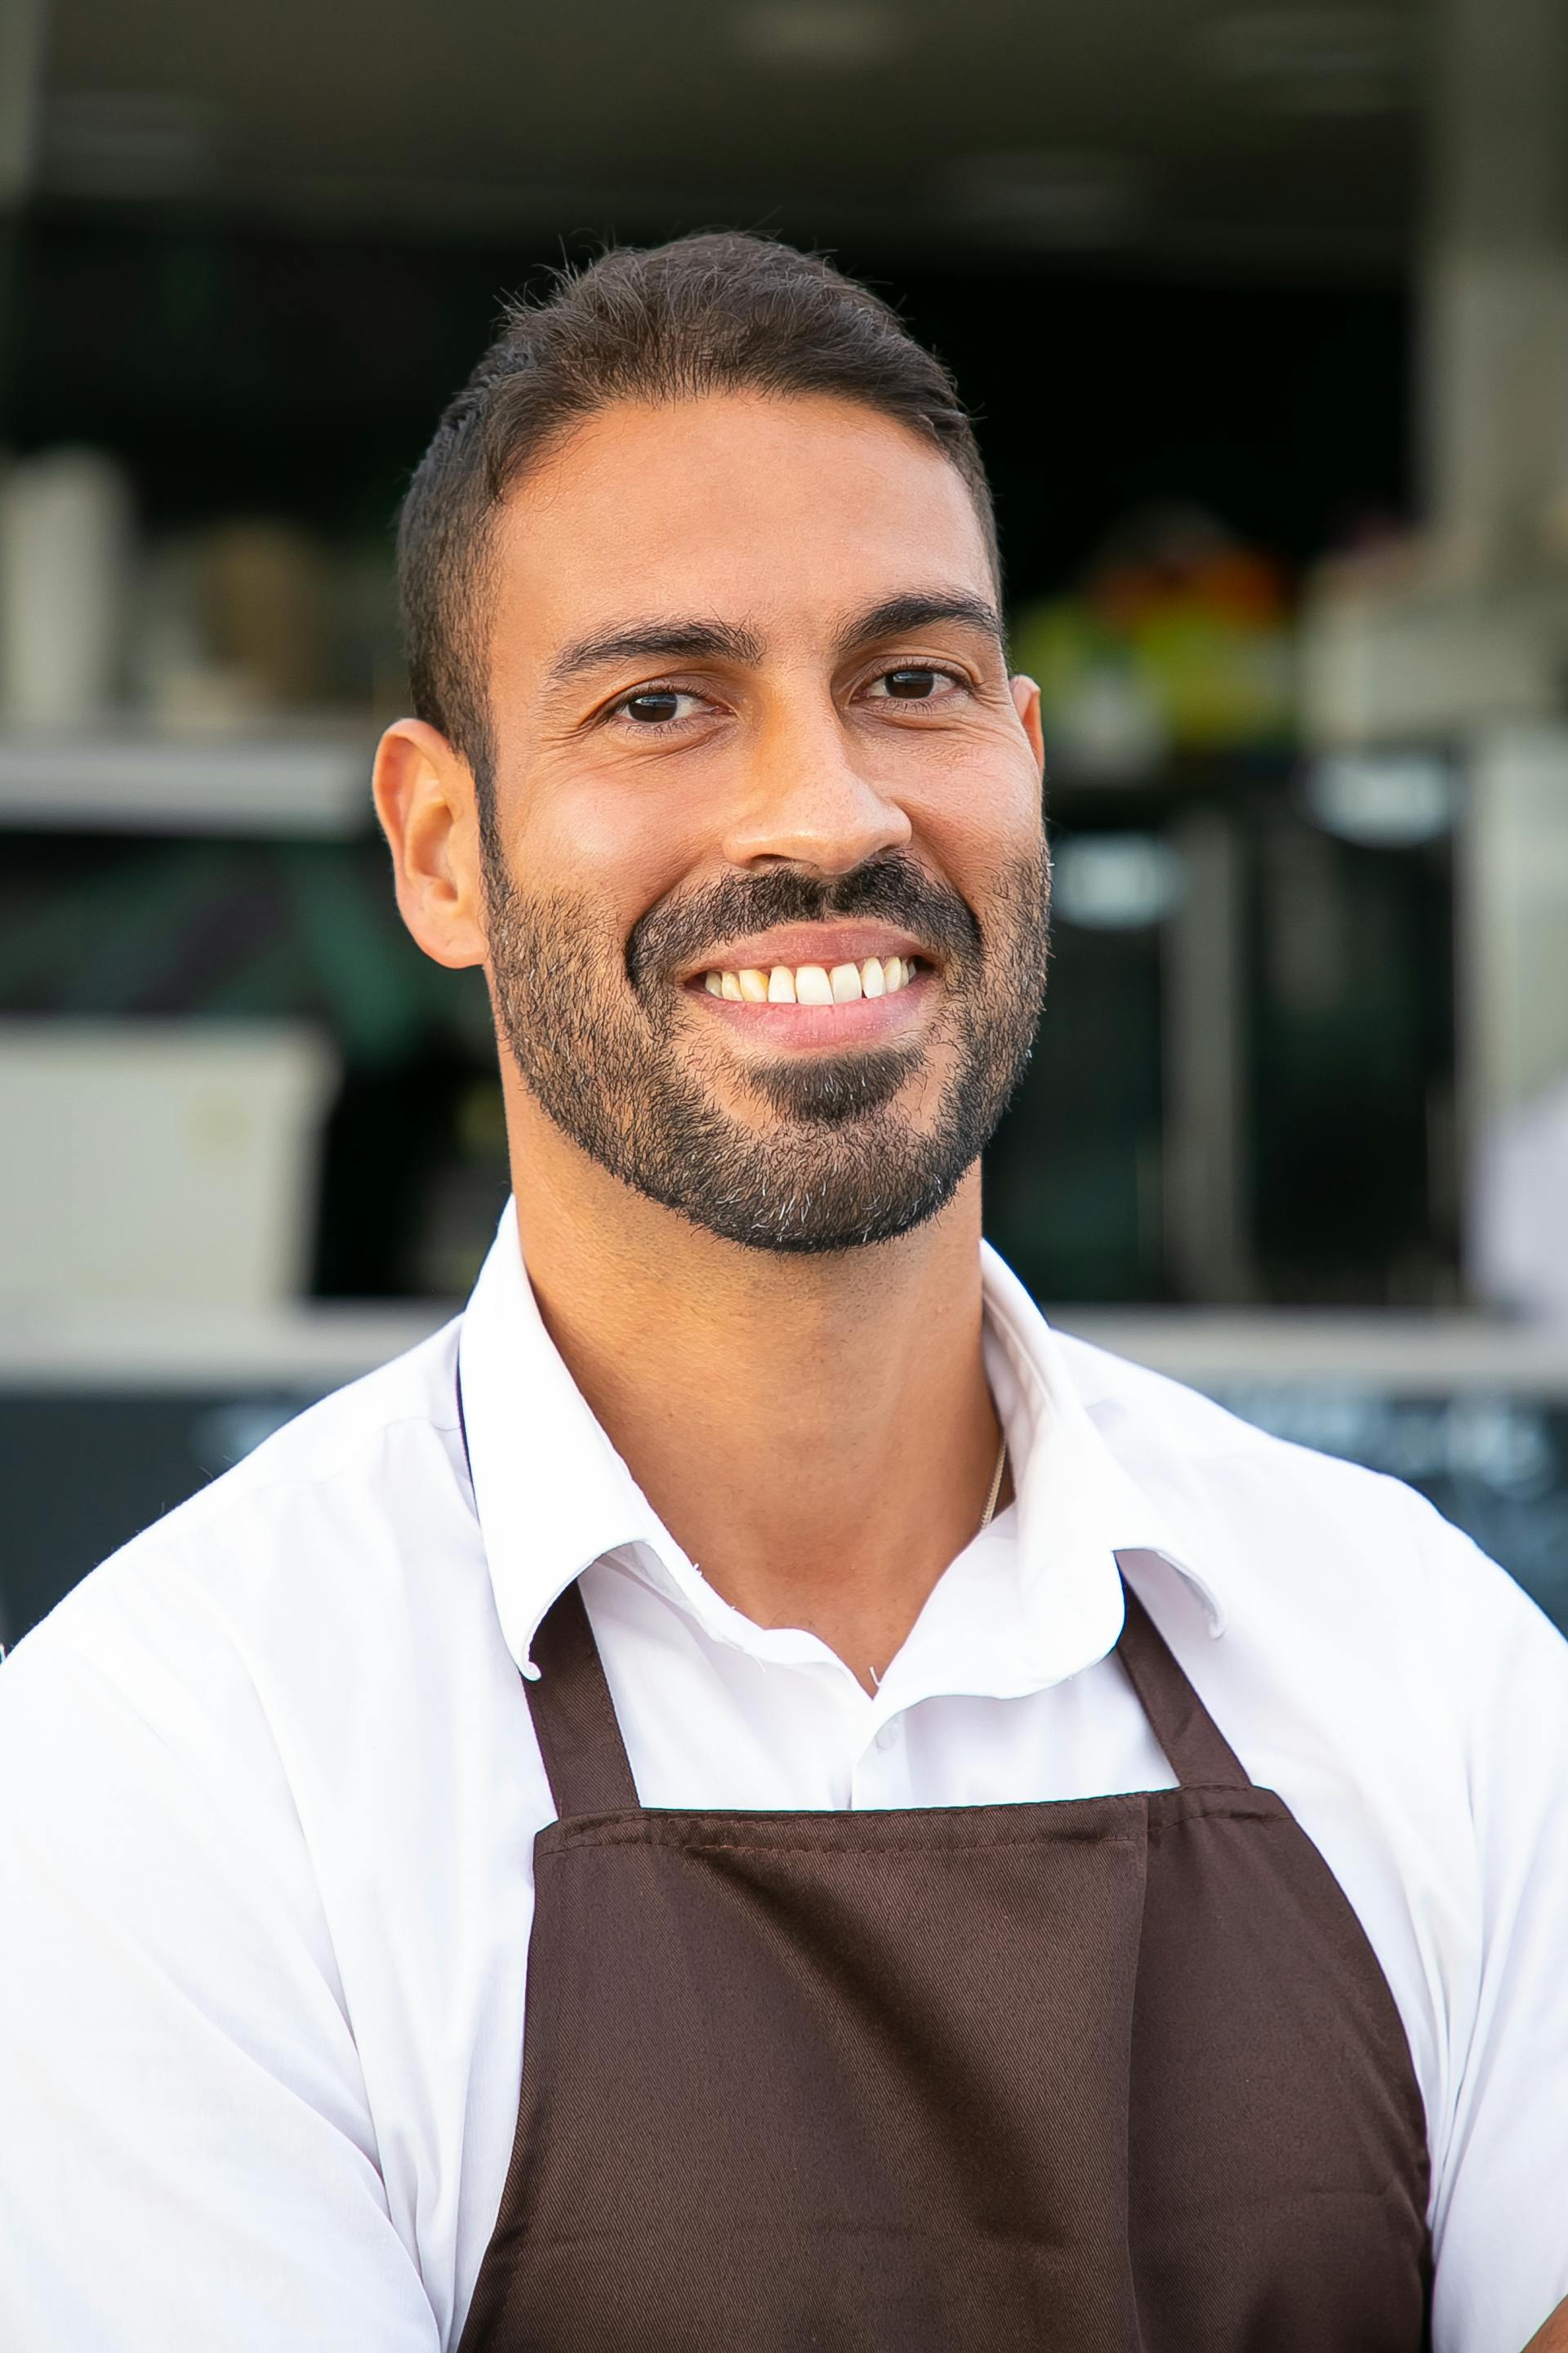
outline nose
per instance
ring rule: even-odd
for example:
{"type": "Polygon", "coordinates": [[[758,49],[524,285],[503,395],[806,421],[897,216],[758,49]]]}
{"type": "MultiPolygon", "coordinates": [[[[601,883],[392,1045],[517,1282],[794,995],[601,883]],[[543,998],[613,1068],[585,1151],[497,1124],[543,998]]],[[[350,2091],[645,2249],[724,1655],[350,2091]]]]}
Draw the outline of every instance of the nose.
{"type": "Polygon", "coordinates": [[[802,697],[757,733],[742,793],[726,828],[722,853],[732,866],[751,870],[787,862],[833,876],[852,871],[869,858],[908,845],[913,828],[905,809],[858,765],[842,722],[831,702],[812,710],[802,697]]]}

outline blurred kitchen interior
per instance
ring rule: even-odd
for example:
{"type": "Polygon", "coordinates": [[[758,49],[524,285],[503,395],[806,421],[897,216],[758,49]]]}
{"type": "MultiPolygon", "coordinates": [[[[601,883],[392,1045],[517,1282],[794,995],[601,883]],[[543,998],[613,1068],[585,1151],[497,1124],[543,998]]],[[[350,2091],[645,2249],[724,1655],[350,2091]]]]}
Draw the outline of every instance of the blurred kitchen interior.
{"type": "Polygon", "coordinates": [[[14,1638],[96,1558],[324,1389],[434,1328],[472,1279],[505,1191],[500,1103],[482,989],[426,965],[399,930],[366,794],[375,726],[403,702],[389,551],[400,486],[508,294],[607,235],[645,241],[721,219],[825,245],[888,293],[954,366],[978,418],[1000,505],[1016,656],[1046,692],[1058,923],[1052,1002],[1032,1073],[991,1158],[992,1233],[1062,1324],[1198,1384],[1268,1426],[1415,1480],[1568,1623],[1568,28],[1563,0],[1427,0],[1274,6],[1252,1],[613,0],[592,11],[475,0],[223,11],[188,0],[0,0],[0,1633],[14,1638]]]}

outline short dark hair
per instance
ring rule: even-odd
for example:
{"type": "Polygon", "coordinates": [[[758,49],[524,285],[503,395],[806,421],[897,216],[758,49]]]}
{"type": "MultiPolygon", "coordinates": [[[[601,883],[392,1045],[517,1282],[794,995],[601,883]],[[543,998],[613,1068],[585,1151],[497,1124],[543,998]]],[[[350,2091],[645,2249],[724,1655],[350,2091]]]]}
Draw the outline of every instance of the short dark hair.
{"type": "Polygon", "coordinates": [[[947,368],[912,338],[891,307],[823,259],[748,233],[721,232],[688,237],[649,250],[613,248],[583,270],[562,272],[546,299],[510,304],[500,332],[445,413],[412,480],[402,508],[398,550],[403,618],[415,712],[446,734],[472,766],[485,807],[493,763],[487,691],[483,614],[490,533],[505,497],[574,422],[619,399],[665,402],[746,388],[780,396],[826,393],[856,401],[919,433],[950,460],[971,490],[994,569],[998,567],[992,499],[972,426],[947,368]]]}

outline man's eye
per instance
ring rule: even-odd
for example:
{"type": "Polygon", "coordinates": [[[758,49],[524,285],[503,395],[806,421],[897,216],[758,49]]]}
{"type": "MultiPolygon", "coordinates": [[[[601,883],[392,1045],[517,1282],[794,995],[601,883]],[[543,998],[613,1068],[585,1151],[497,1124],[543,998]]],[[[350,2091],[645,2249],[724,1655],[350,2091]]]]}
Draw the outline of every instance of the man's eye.
{"type": "Polygon", "coordinates": [[[656,689],[642,691],[626,698],[618,707],[620,712],[637,724],[647,727],[665,725],[689,715],[699,703],[697,695],[672,689],[656,689]]]}
{"type": "Polygon", "coordinates": [[[931,668],[907,665],[883,674],[873,684],[883,691],[888,698],[906,702],[917,702],[935,699],[954,682],[947,672],[931,668]]]}

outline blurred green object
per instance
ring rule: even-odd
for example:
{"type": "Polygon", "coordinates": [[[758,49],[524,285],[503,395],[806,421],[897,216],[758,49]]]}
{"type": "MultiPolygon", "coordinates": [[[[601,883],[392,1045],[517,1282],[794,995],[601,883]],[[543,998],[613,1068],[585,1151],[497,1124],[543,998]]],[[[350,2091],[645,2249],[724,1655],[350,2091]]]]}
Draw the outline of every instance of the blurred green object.
{"type": "Polygon", "coordinates": [[[343,842],[157,841],[37,837],[12,843],[0,894],[0,1005],[12,1011],[79,1015],[309,1016],[327,1024],[349,1060],[373,1066],[393,1064],[437,1034],[488,1051],[489,1024],[481,987],[458,984],[419,955],[401,927],[380,847],[367,839],[343,842]]]}
{"type": "Polygon", "coordinates": [[[1047,747],[1081,774],[1136,776],[1155,771],[1172,753],[1266,749],[1289,744],[1294,733],[1293,651],[1288,581],[1282,568],[1264,553],[1241,545],[1206,517],[1185,510],[1161,510],[1126,524],[1104,545],[1075,593],[1026,607],[1011,630],[1014,664],[1039,683],[1047,747]]]}

